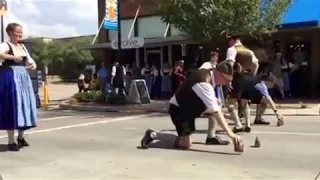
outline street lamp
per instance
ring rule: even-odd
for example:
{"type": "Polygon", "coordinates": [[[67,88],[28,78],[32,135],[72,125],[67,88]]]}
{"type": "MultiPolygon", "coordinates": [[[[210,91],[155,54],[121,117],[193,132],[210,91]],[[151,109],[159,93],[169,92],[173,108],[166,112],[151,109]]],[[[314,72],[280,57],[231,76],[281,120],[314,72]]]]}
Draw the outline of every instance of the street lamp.
{"type": "Polygon", "coordinates": [[[1,23],[0,21],[1,25],[1,42],[4,42],[4,16],[8,15],[7,14],[8,8],[7,1],[5,0],[0,0],[0,16],[1,20],[0,18],[1,23]]]}

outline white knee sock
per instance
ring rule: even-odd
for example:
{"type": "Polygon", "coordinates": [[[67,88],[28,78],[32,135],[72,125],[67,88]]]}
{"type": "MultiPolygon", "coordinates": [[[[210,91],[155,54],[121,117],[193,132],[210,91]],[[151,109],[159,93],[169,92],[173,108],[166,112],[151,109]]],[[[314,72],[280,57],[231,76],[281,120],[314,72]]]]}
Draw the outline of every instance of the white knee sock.
{"type": "Polygon", "coordinates": [[[259,118],[260,120],[265,111],[267,107],[264,103],[259,103],[261,104],[257,105],[256,118],[257,119],[259,120],[259,118]]]}
{"type": "Polygon", "coordinates": [[[11,144],[15,142],[14,135],[14,130],[7,130],[8,140],[8,144],[11,144]]]}
{"type": "Polygon", "coordinates": [[[230,114],[233,119],[235,123],[236,127],[241,128],[242,126],[242,124],[241,124],[237,109],[236,108],[232,108],[229,112],[230,112],[230,114]]]}
{"type": "Polygon", "coordinates": [[[210,116],[208,119],[208,127],[207,138],[214,138],[216,135],[216,125],[217,123],[214,118],[210,116]]]}
{"type": "Polygon", "coordinates": [[[243,113],[245,120],[246,126],[250,127],[250,107],[247,103],[246,107],[243,108],[243,113]]]}

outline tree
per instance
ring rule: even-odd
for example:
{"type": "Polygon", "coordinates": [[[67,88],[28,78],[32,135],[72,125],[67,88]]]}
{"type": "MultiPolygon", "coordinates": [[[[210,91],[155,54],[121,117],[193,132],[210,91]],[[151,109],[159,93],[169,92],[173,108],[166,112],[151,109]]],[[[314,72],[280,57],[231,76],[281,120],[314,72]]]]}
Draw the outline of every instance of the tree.
{"type": "Polygon", "coordinates": [[[273,32],[280,23],[282,16],[291,4],[293,0],[163,0],[159,2],[159,12],[162,16],[162,20],[171,24],[186,36],[199,40],[212,40],[222,35],[225,36],[231,34],[243,34],[257,37],[261,35],[261,34],[273,32]]]}
{"type": "Polygon", "coordinates": [[[83,67],[87,64],[91,64],[93,60],[90,50],[83,50],[79,48],[84,45],[89,44],[91,39],[85,37],[83,38],[76,38],[68,41],[54,40],[51,42],[44,42],[43,39],[35,39],[32,43],[33,53],[33,57],[40,67],[43,66],[49,66],[49,70],[50,74],[61,75],[62,79],[67,80],[76,78],[83,67]]]}

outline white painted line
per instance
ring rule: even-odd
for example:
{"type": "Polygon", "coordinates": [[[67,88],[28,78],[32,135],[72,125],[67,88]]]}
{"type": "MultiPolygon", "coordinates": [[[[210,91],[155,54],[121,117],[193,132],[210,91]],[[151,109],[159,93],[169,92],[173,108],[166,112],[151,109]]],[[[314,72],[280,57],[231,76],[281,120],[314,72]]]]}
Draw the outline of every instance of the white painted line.
{"type": "MultiPolygon", "coordinates": [[[[123,121],[135,119],[146,117],[148,117],[159,114],[161,113],[152,113],[150,114],[139,115],[122,117],[111,119],[106,119],[104,120],[87,123],[77,124],[65,126],[63,126],[52,128],[38,130],[28,131],[25,132],[26,135],[36,134],[49,132],[62,130],[66,129],[70,129],[74,128],[91,126],[101,124],[107,124],[107,123],[123,121]]],[[[1,137],[0,135],[0,139],[7,138],[7,135],[2,135],[1,137]]]]}
{"type": "Polygon", "coordinates": [[[252,133],[261,134],[268,134],[283,135],[293,135],[308,136],[320,136],[320,133],[311,133],[295,132],[280,132],[264,131],[252,131],[252,133]]]}

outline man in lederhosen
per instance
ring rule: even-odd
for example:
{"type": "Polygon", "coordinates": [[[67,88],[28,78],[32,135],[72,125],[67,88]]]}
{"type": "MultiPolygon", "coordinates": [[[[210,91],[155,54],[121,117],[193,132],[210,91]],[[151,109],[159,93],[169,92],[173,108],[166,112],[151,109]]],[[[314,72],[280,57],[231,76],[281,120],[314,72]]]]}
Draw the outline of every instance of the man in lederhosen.
{"type": "Polygon", "coordinates": [[[118,89],[118,94],[123,95],[125,94],[124,88],[125,86],[124,75],[125,77],[126,73],[125,67],[118,62],[115,62],[113,66],[112,65],[111,76],[111,82],[113,90],[118,89]]]}
{"type": "MultiPolygon", "coordinates": [[[[174,144],[176,148],[189,149],[192,144],[191,134],[195,131],[195,119],[199,117],[203,114],[214,117],[226,132],[229,137],[233,140],[236,153],[237,152],[243,152],[243,144],[241,138],[232,131],[227,124],[215,93],[214,87],[217,85],[228,85],[232,79],[233,73],[233,67],[227,62],[225,61],[220,63],[214,68],[209,70],[207,69],[198,69],[191,73],[178,89],[170,100],[169,114],[174,125],[175,125],[178,137],[175,136],[175,140],[174,144]]],[[[155,140],[166,141],[165,136],[169,136],[168,134],[164,134],[148,129],[140,143],[143,148],[148,148],[151,143],[155,140]]]]}
{"type": "MultiPolygon", "coordinates": [[[[271,74],[265,77],[257,76],[253,76],[249,73],[244,73],[239,65],[240,64],[235,64],[235,69],[236,69],[240,72],[235,72],[235,76],[243,76],[243,80],[244,78],[247,82],[247,85],[243,90],[240,100],[239,99],[241,108],[242,107],[246,107],[249,103],[253,104],[260,105],[260,109],[262,107],[266,108],[268,104],[269,105],[270,105],[274,112],[278,120],[277,125],[280,126],[284,125],[284,121],[282,116],[278,111],[274,102],[268,91],[268,89],[274,88],[276,86],[281,86],[281,82],[274,76],[271,74]]],[[[250,114],[243,111],[246,122],[249,122],[250,114]]],[[[256,116],[256,120],[258,119],[262,119],[263,112],[257,112],[256,116]]],[[[237,129],[234,129],[234,132],[238,132],[237,129]]]]}
{"type": "MultiPolygon", "coordinates": [[[[250,78],[254,77],[258,71],[259,65],[258,60],[255,55],[251,50],[247,48],[241,43],[240,36],[235,35],[228,38],[228,43],[229,47],[227,51],[226,61],[233,65],[237,64],[241,69],[241,73],[236,73],[230,85],[229,93],[229,97],[227,103],[228,110],[236,125],[234,129],[235,132],[250,132],[251,130],[250,125],[249,118],[245,118],[246,122],[245,121],[246,126],[244,128],[242,125],[239,118],[237,106],[239,105],[238,103],[245,89],[246,89],[251,85],[250,78]],[[245,73],[248,75],[244,76],[241,74],[245,73]]],[[[248,103],[245,107],[241,107],[243,116],[250,116],[250,107],[248,103]]],[[[254,124],[271,124],[261,119],[255,119],[254,124]]]]}

